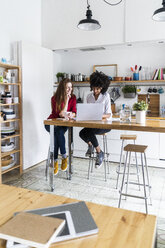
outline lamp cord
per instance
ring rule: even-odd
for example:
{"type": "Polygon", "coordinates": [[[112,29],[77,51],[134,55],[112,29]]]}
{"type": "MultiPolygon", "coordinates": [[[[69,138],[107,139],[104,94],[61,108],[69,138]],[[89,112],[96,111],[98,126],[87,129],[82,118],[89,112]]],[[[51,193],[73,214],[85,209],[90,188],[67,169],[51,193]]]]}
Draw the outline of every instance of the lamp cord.
{"type": "Polygon", "coordinates": [[[108,2],[109,1],[103,0],[104,2],[112,6],[115,6],[121,3],[123,1],[121,0],[117,3],[113,4],[108,2]]]}
{"type": "Polygon", "coordinates": [[[87,1],[87,7],[89,10],[90,6],[88,0],[87,1]]]}

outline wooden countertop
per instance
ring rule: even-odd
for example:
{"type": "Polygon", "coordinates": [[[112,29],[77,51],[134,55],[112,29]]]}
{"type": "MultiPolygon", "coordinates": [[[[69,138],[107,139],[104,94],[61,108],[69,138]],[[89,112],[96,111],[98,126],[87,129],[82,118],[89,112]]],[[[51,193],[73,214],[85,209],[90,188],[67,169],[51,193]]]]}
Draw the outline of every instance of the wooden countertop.
{"type": "MultiPolygon", "coordinates": [[[[156,216],[150,215],[145,214],[127,210],[86,202],[87,205],[99,229],[99,233],[97,235],[93,235],[73,240],[61,242],[50,247],[71,248],[88,248],[86,247],[95,248],[141,248],[153,248],[154,246],[156,234],[156,216]]],[[[0,225],[1,225],[11,218],[15,212],[58,205],[73,202],[77,202],[78,200],[50,194],[45,194],[40,192],[19,188],[14,187],[1,184],[0,187],[0,225]]],[[[4,248],[5,244],[4,240],[0,240],[0,248],[4,248]]]]}
{"type": "MultiPolygon", "coordinates": [[[[146,119],[149,120],[165,120],[165,117],[159,116],[156,117],[152,116],[147,116],[146,119]]],[[[115,118],[119,118],[119,114],[113,114],[114,119],[115,118]]],[[[134,119],[137,117],[134,115],[130,117],[133,119],[134,119]]]]}
{"type": "Polygon", "coordinates": [[[165,133],[165,120],[155,120],[147,119],[145,124],[137,124],[135,120],[135,119],[130,122],[132,123],[125,123],[105,121],[79,121],[59,119],[57,118],[58,119],[54,119],[44,120],[44,124],[49,125],[63,126],[74,127],[79,127],[96,128],[111,129],[122,130],[139,131],[152,132],[156,132],[165,133]]]}

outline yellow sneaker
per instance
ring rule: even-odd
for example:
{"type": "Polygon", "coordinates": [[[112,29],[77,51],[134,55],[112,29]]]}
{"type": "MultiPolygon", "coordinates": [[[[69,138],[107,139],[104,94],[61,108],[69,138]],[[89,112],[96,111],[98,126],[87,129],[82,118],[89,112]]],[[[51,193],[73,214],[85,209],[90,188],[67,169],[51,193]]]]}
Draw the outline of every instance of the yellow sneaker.
{"type": "Polygon", "coordinates": [[[58,173],[58,161],[55,161],[54,164],[54,175],[57,175],[58,173]]]}
{"type": "Polygon", "coordinates": [[[62,171],[66,171],[67,169],[67,158],[63,158],[62,161],[61,165],[61,169],[62,171]]]}

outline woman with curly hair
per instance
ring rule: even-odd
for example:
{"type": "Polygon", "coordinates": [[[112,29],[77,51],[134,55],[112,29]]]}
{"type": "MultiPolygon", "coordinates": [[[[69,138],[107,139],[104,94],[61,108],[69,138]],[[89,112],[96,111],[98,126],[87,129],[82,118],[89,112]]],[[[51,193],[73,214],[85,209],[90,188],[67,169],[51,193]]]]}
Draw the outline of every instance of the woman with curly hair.
{"type": "MultiPolygon", "coordinates": [[[[87,97],[87,103],[103,103],[104,109],[103,115],[102,119],[107,119],[111,117],[112,116],[111,105],[110,97],[108,92],[107,91],[110,84],[110,80],[109,80],[108,76],[101,72],[95,71],[97,72],[92,73],[90,77],[90,88],[92,92],[87,97]]],[[[79,134],[80,138],[84,140],[88,145],[88,149],[85,155],[90,157],[95,147],[97,153],[95,165],[96,168],[100,168],[104,159],[104,153],[100,148],[98,141],[96,137],[97,134],[103,134],[108,132],[111,130],[103,129],[98,129],[94,128],[94,129],[89,128],[85,128],[81,130],[79,134]]]]}
{"type": "MultiPolygon", "coordinates": [[[[75,117],[76,111],[76,97],[73,93],[72,84],[70,80],[68,79],[63,79],[59,84],[57,89],[54,95],[51,99],[52,112],[48,118],[48,119],[59,118],[57,117],[71,119],[75,117]]],[[[61,154],[62,158],[61,169],[66,172],[67,166],[67,158],[65,144],[65,132],[67,131],[67,127],[63,126],[55,126],[54,129],[54,174],[56,175],[58,172],[58,150],[60,149],[61,154]]],[[[49,125],[45,125],[46,130],[50,133],[50,127],[49,125]]]]}

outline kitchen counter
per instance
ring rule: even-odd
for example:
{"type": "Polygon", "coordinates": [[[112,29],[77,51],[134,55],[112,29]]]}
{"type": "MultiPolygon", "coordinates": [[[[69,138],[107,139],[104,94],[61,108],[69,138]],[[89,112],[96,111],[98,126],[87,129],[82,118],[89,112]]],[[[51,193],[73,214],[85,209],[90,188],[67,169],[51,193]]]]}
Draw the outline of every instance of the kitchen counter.
{"type": "MultiPolygon", "coordinates": [[[[165,117],[159,116],[155,117],[153,116],[146,116],[146,119],[151,120],[165,120],[165,117]]],[[[119,118],[120,117],[118,113],[114,114],[113,115],[114,118],[119,118]]],[[[134,119],[137,117],[134,115],[132,115],[131,118],[134,119]]]]}

